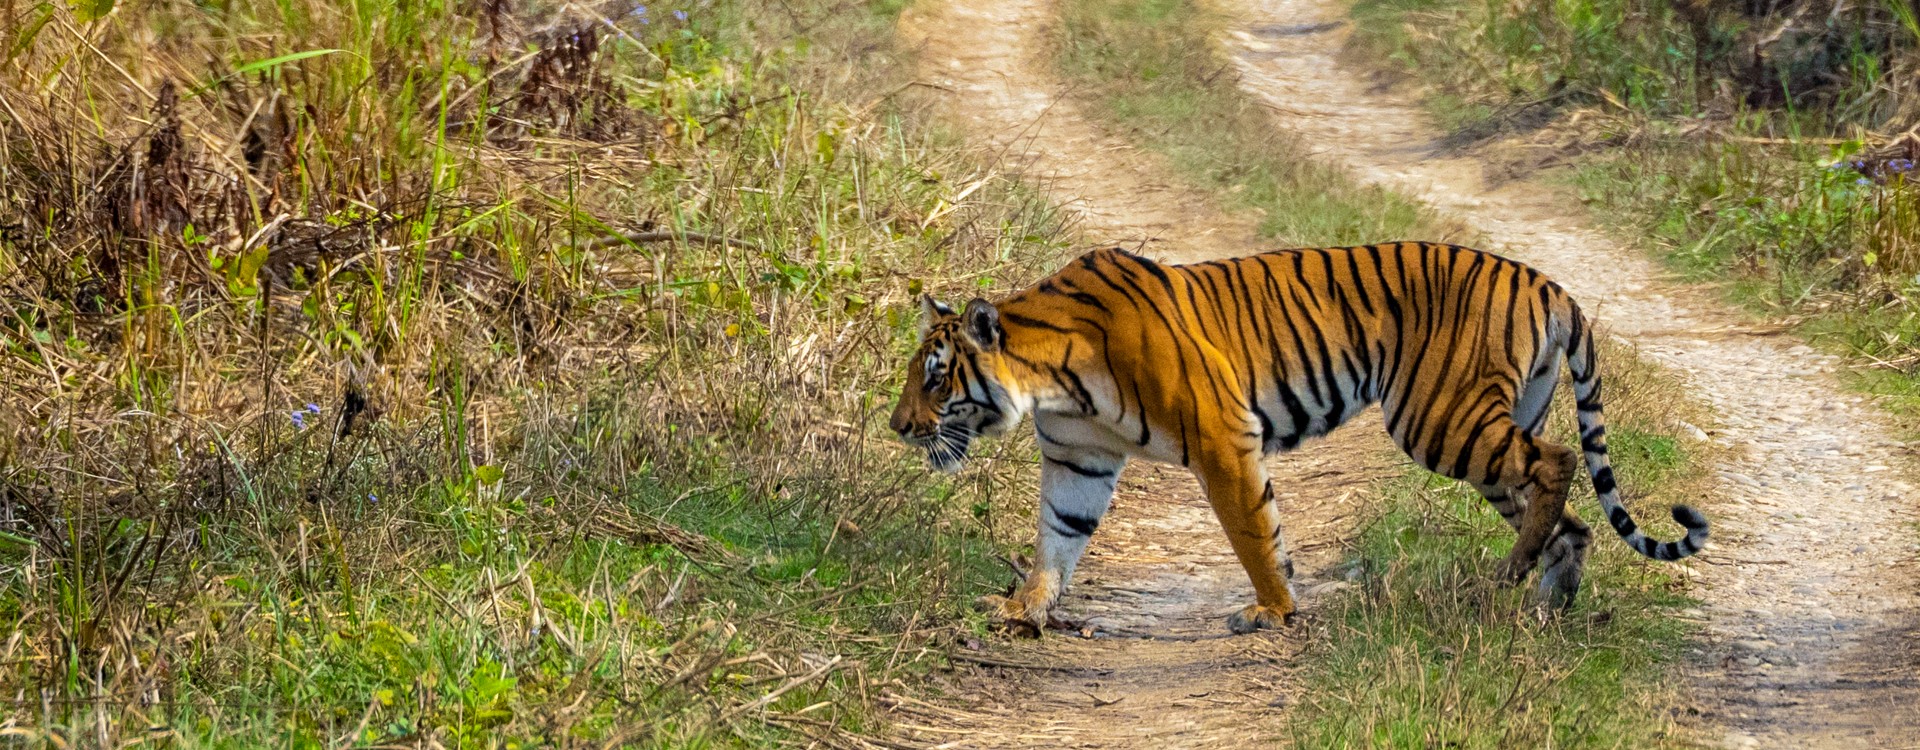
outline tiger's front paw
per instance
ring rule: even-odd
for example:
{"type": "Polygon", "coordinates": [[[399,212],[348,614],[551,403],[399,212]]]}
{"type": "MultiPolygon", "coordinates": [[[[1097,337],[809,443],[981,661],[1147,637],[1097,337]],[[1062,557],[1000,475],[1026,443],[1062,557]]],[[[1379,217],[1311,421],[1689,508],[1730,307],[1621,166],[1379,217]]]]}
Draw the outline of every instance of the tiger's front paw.
{"type": "Polygon", "coordinates": [[[1227,623],[1231,631],[1236,634],[1248,634],[1260,629],[1277,629],[1289,623],[1293,613],[1291,609],[1284,611],[1277,608],[1254,604],[1246,607],[1228,616],[1227,623]]]}
{"type": "Polygon", "coordinates": [[[977,608],[988,613],[996,627],[1021,637],[1038,638],[1046,622],[1047,613],[1044,609],[1028,607],[1017,599],[998,595],[988,595],[978,598],[975,603],[977,608]]]}

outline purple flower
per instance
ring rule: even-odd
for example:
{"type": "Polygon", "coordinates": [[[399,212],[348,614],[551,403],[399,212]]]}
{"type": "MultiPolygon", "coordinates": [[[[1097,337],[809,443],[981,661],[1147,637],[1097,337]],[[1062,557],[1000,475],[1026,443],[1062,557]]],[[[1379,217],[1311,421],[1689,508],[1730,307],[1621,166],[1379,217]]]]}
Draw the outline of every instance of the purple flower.
{"type": "Polygon", "coordinates": [[[300,430],[306,429],[305,419],[306,415],[306,411],[294,411],[290,413],[291,419],[296,428],[300,430]]]}
{"type": "Polygon", "coordinates": [[[372,504],[377,504],[379,500],[376,493],[368,493],[367,498],[368,502],[372,504]]]}
{"type": "Polygon", "coordinates": [[[688,18],[686,11],[676,9],[673,13],[674,18],[678,21],[685,22],[688,18]]]}
{"type": "Polygon", "coordinates": [[[1905,159],[1896,159],[1888,161],[1886,166],[1891,170],[1903,172],[1913,169],[1914,164],[1911,160],[1905,159]]]}
{"type": "Polygon", "coordinates": [[[1863,177],[1856,180],[1855,183],[1857,185],[1865,185],[1869,183],[1869,180],[1863,177]]]}
{"type": "Polygon", "coordinates": [[[321,413],[321,407],[314,403],[308,403],[306,406],[307,411],[313,414],[317,415],[321,413]]]}

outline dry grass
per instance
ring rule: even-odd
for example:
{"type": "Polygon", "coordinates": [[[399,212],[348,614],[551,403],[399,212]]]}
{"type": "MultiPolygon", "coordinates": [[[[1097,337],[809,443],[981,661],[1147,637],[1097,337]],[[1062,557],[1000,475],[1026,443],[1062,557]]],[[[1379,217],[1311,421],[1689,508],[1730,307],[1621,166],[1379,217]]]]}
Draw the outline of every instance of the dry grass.
{"type": "Polygon", "coordinates": [[[298,745],[753,744],[860,728],[869,691],[912,665],[982,569],[984,533],[967,508],[991,500],[991,470],[936,484],[880,433],[897,354],[913,330],[909,290],[966,291],[1021,279],[1057,248],[1051,212],[921,125],[888,34],[889,3],[518,4],[501,0],[410,4],[208,3],[0,7],[0,371],[0,619],[17,622],[0,646],[5,729],[44,744],[298,745]]]}

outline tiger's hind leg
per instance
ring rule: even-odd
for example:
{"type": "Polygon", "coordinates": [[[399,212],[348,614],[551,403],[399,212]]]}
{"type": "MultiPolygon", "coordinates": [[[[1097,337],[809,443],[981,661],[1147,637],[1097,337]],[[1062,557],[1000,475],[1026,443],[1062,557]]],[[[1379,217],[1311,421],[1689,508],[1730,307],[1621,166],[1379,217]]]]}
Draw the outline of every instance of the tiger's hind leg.
{"type": "Polygon", "coordinates": [[[1193,466],[1213,509],[1255,590],[1256,601],[1227,617],[1229,629],[1239,635],[1265,628],[1277,628],[1287,623],[1296,610],[1288,581],[1293,569],[1282,538],[1274,492],[1257,449],[1245,450],[1224,447],[1217,452],[1202,456],[1193,466]]]}
{"type": "MultiPolygon", "coordinates": [[[[1559,524],[1545,547],[1541,557],[1543,567],[1538,593],[1542,601],[1557,609],[1564,609],[1571,605],[1582,581],[1591,533],[1589,528],[1569,507],[1564,510],[1559,524]]],[[[1525,504],[1496,487],[1477,484],[1476,489],[1517,533],[1520,529],[1525,504]]]]}
{"type": "Polygon", "coordinates": [[[1535,565],[1566,512],[1567,491],[1576,467],[1577,454],[1563,446],[1532,436],[1515,427],[1510,430],[1506,445],[1495,448],[1496,455],[1504,450],[1504,459],[1494,484],[1510,496],[1517,496],[1523,506],[1519,513],[1516,542],[1502,567],[1502,577],[1515,582],[1522,581],[1535,565]]]}
{"type": "MultiPolygon", "coordinates": [[[[1580,520],[1571,506],[1562,509],[1560,520],[1546,544],[1542,556],[1543,567],[1538,592],[1542,601],[1557,609],[1564,609],[1572,604],[1582,580],[1591,533],[1588,526],[1580,520]]],[[[1563,360],[1563,352],[1556,348],[1546,352],[1541,364],[1530,373],[1513,408],[1514,423],[1522,426],[1526,434],[1538,439],[1545,427],[1546,417],[1559,381],[1558,363],[1563,360]]],[[[1504,495],[1498,494],[1497,488],[1480,487],[1482,493],[1517,531],[1520,509],[1509,504],[1503,506],[1504,495]]]]}
{"type": "MultiPolygon", "coordinates": [[[[1567,489],[1576,467],[1577,453],[1534,435],[1513,420],[1512,412],[1497,405],[1479,412],[1473,421],[1438,425],[1424,431],[1432,440],[1423,444],[1406,431],[1393,435],[1410,457],[1438,473],[1479,486],[1492,488],[1499,497],[1507,498],[1518,507],[1508,519],[1519,535],[1501,570],[1501,577],[1514,582],[1522,581],[1534,566],[1565,512],[1567,489]],[[1455,443],[1454,436],[1464,436],[1464,440],[1455,443]]],[[[1389,404],[1389,414],[1399,407],[1389,404]]]]}
{"type": "Polygon", "coordinates": [[[1542,556],[1543,568],[1538,592],[1543,602],[1555,609],[1567,609],[1573,604],[1582,581],[1591,535],[1590,528],[1567,508],[1542,556]]]}

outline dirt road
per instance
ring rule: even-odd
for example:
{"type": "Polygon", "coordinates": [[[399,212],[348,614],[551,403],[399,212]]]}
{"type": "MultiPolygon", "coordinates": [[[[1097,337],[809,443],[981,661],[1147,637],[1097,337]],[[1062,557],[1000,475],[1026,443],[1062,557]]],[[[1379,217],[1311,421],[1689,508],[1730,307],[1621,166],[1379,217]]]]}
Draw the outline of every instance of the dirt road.
{"type": "MultiPolygon", "coordinates": [[[[1839,364],[1786,337],[1761,335],[1704,291],[1662,283],[1659,269],[1586,226],[1583,209],[1557,189],[1524,180],[1490,188],[1480,179],[1485,165],[1471,156],[1437,155],[1436,133],[1412,104],[1339,63],[1345,6],[1334,0],[1220,0],[1237,20],[1229,41],[1247,90],[1285,113],[1279,123],[1317,145],[1316,152],[1360,177],[1426,200],[1493,238],[1493,249],[1532,263],[1564,283],[1596,318],[1684,377],[1722,420],[1717,439],[1738,449],[1719,471],[1721,495],[1712,547],[1689,564],[1701,580],[1708,635],[1695,665],[1697,728],[1731,747],[1906,747],[1920,744],[1920,668],[1916,668],[1916,513],[1911,485],[1899,476],[1910,455],[1871,405],[1846,392],[1831,373],[1839,364]]],[[[1193,483],[1175,470],[1134,468],[1063,609],[1105,633],[1091,640],[1057,636],[982,657],[1016,664],[951,686],[966,705],[900,703],[900,725],[923,741],[974,747],[1243,747],[1253,738],[1273,737],[1286,699],[1286,666],[1298,643],[1283,636],[1226,637],[1219,619],[1250,594],[1193,483]]],[[[1052,7],[1041,0],[927,0],[903,21],[903,32],[921,45],[925,79],[955,89],[951,111],[977,135],[1005,149],[1008,163],[1029,177],[1050,181],[1062,201],[1081,215],[1083,235],[1180,261],[1256,250],[1251,226],[1163,177],[1169,169],[1103,131],[1067,96],[1040,59],[1052,7]]],[[[1370,480],[1391,469],[1395,454],[1375,430],[1351,429],[1272,463],[1291,537],[1304,549],[1302,591],[1329,591],[1336,547],[1370,480]]]]}

